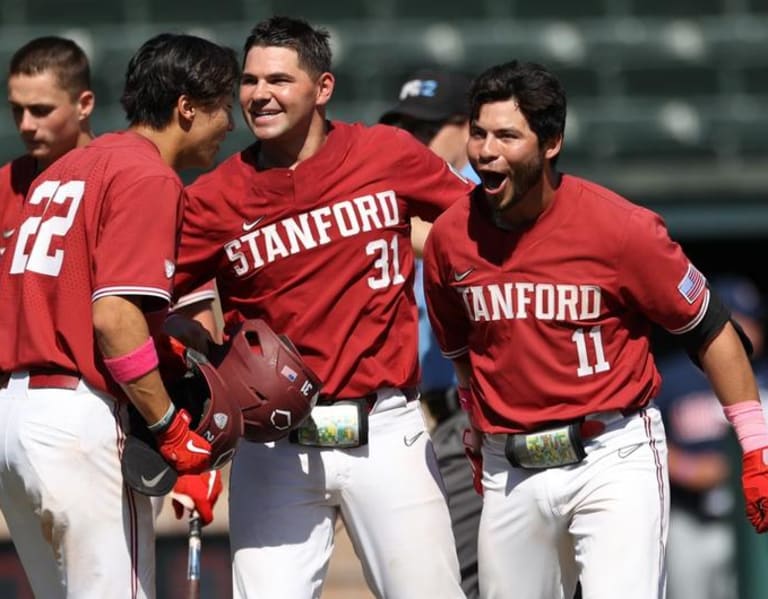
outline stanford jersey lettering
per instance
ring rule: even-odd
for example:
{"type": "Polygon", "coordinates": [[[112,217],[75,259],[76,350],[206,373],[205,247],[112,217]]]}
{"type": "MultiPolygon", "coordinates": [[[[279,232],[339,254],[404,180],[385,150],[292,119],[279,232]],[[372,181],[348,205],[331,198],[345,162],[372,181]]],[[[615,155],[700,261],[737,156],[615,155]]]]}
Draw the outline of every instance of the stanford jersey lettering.
{"type": "Polygon", "coordinates": [[[527,318],[531,315],[538,320],[579,321],[592,320],[598,317],[601,311],[601,289],[594,285],[582,285],[520,282],[502,284],[476,285],[459,288],[469,317],[474,321],[492,321],[527,318]]]}
{"type": "Polygon", "coordinates": [[[331,243],[333,239],[346,238],[374,230],[383,229],[401,224],[401,220],[396,196],[393,190],[386,190],[325,206],[254,229],[225,244],[224,248],[236,274],[242,277],[252,270],[302,251],[331,243]]]}

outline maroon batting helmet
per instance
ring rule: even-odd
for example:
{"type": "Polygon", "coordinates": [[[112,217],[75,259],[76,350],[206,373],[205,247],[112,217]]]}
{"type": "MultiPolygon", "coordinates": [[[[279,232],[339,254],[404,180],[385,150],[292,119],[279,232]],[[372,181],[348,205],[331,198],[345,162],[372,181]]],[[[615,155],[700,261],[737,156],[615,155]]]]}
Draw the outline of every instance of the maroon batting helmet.
{"type": "Polygon", "coordinates": [[[243,432],[243,417],[236,394],[228,386],[212,363],[204,356],[195,350],[187,348],[184,355],[188,370],[181,380],[167,387],[176,407],[185,409],[191,416],[190,428],[207,440],[212,445],[211,467],[217,469],[222,467],[230,461],[234,455],[243,432]]]}
{"type": "Polygon", "coordinates": [[[304,362],[293,344],[286,337],[278,336],[262,319],[248,319],[238,326],[220,350],[212,352],[211,360],[239,403],[244,418],[244,436],[248,441],[263,442],[274,441],[286,436],[309,415],[317,400],[321,387],[321,381],[304,362]]]}

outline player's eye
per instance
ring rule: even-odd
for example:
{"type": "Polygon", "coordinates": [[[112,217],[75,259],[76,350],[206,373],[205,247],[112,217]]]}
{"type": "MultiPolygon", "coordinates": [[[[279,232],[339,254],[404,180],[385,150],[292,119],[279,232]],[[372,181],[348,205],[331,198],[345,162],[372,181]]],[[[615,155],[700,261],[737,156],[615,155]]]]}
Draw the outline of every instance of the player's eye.
{"type": "Polygon", "coordinates": [[[43,105],[35,105],[29,107],[29,111],[32,116],[37,118],[41,118],[49,115],[53,111],[55,107],[51,106],[43,105]]]}

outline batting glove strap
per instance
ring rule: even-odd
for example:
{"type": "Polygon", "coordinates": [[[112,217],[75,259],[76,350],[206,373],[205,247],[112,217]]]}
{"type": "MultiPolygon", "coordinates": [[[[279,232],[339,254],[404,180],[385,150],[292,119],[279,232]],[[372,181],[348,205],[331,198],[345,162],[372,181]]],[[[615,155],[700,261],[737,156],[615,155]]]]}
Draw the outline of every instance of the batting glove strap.
{"type": "Polygon", "coordinates": [[[211,450],[211,444],[189,428],[190,415],[183,409],[176,412],[170,424],[164,431],[157,435],[158,450],[165,460],[180,474],[198,474],[210,468],[211,450]]]}
{"type": "Polygon", "coordinates": [[[176,518],[181,519],[187,511],[197,510],[203,527],[212,522],[214,518],[213,510],[223,487],[220,469],[201,473],[180,476],[174,487],[171,497],[176,518]]]}
{"type": "Polygon", "coordinates": [[[745,500],[747,517],[758,533],[768,532],[768,446],[744,454],[743,459],[742,484],[745,500]]]}
{"type": "Polygon", "coordinates": [[[482,483],[483,473],[483,463],[482,452],[475,446],[474,439],[474,433],[469,427],[463,431],[462,437],[464,446],[465,454],[469,462],[472,471],[473,479],[473,486],[475,491],[478,495],[483,496],[483,487],[482,483]]]}
{"type": "Polygon", "coordinates": [[[460,406],[463,412],[469,413],[471,410],[471,404],[472,398],[470,389],[465,387],[457,387],[457,393],[460,406]]]}

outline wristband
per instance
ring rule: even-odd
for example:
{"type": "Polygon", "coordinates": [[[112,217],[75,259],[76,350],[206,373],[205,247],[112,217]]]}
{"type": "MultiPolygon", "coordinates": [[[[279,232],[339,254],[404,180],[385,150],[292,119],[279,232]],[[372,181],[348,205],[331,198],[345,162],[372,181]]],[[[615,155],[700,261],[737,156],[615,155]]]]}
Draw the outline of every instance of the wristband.
{"type": "Polygon", "coordinates": [[[154,434],[162,432],[169,427],[174,416],[176,411],[175,406],[172,401],[170,404],[165,414],[156,422],[152,424],[147,425],[148,430],[154,434]]]}
{"type": "Polygon", "coordinates": [[[732,424],[744,454],[754,450],[768,447],[768,433],[761,403],[754,401],[746,401],[723,407],[726,418],[732,424]]]}
{"type": "Polygon", "coordinates": [[[139,378],[158,367],[159,361],[155,345],[153,340],[150,336],[147,341],[132,351],[122,356],[111,358],[104,358],[104,363],[107,369],[115,381],[122,384],[130,382],[139,378]]]}

